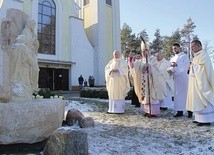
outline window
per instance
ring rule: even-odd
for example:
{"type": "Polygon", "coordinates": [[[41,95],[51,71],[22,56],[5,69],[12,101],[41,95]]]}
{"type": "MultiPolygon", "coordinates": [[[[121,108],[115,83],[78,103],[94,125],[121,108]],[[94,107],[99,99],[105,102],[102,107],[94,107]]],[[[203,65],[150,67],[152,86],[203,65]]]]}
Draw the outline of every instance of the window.
{"type": "Polygon", "coordinates": [[[55,54],[55,38],[56,20],[56,7],[54,2],[52,1],[54,0],[39,0],[38,5],[38,38],[40,45],[38,52],[44,54],[56,55],[55,54]]]}
{"type": "Polygon", "coordinates": [[[88,5],[89,4],[89,0],[84,0],[84,6],[88,5]]]}
{"type": "Polygon", "coordinates": [[[106,0],[106,4],[110,5],[111,7],[112,5],[112,0],[106,0]]]}

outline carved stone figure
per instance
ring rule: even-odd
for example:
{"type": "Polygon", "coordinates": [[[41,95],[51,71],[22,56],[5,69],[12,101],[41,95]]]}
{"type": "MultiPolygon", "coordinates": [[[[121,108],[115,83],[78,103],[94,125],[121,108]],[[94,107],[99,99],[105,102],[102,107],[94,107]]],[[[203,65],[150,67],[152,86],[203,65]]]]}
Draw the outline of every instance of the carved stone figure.
{"type": "Polygon", "coordinates": [[[37,52],[39,45],[39,43],[36,36],[34,32],[35,22],[34,20],[30,19],[26,23],[25,27],[21,33],[17,38],[12,46],[11,59],[10,57],[11,75],[11,100],[14,101],[22,101],[28,99],[32,99],[32,96],[33,92],[38,91],[38,79],[39,69],[36,54],[37,56],[37,52]]]}
{"type": "Polygon", "coordinates": [[[39,42],[35,33],[34,34],[34,30],[36,23],[33,19],[29,19],[26,24],[25,27],[21,33],[23,35],[25,35],[27,40],[26,45],[27,45],[29,49],[33,60],[32,63],[33,63],[30,71],[30,75],[31,89],[34,91],[38,91],[38,84],[39,68],[37,58],[37,54],[39,46],[39,42]]]}
{"type": "Polygon", "coordinates": [[[11,68],[10,66],[11,72],[11,96],[12,94],[11,100],[14,101],[20,101],[28,99],[32,99],[32,93],[31,78],[31,74],[34,63],[35,60],[33,59],[32,54],[30,49],[27,45],[27,39],[25,35],[19,35],[16,40],[12,48],[10,59],[11,68]]]}
{"type": "MultiPolygon", "coordinates": [[[[13,9],[8,9],[7,12],[6,19],[0,21],[0,102],[4,103],[12,101],[19,101],[28,99],[32,99],[32,94],[34,91],[38,91],[38,81],[39,69],[37,59],[37,52],[39,45],[39,43],[34,32],[35,25],[35,21],[31,19],[23,12],[19,10],[13,9]],[[28,66],[29,70],[29,76],[22,73],[23,69],[19,67],[21,66],[16,66],[18,62],[13,62],[18,59],[14,57],[21,53],[25,53],[28,51],[31,56],[32,61],[30,66],[28,66]],[[21,76],[14,75],[17,74],[24,76],[21,82],[20,78],[18,79],[14,79],[21,76]],[[24,35],[25,39],[19,36],[20,34],[24,35]],[[18,49],[19,53],[13,53],[18,49]],[[28,76],[30,78],[26,81],[22,81],[27,79],[28,76]],[[19,80],[19,84],[15,83],[19,80]],[[24,87],[27,87],[24,92],[24,87]],[[21,96],[20,92],[24,93],[21,96]],[[15,70],[14,67],[18,67],[15,70]],[[19,51],[26,50],[23,52],[19,51]],[[25,91],[28,89],[30,91],[25,91]],[[21,46],[19,49],[19,45],[21,46]]],[[[22,57],[27,55],[20,54],[22,55],[22,57]]]]}

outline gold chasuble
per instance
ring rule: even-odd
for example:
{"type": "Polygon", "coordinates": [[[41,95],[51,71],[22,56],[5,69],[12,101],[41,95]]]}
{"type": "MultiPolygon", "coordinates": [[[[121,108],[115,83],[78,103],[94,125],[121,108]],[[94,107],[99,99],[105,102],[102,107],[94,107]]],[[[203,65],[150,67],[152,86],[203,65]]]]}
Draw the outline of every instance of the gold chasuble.
{"type": "Polygon", "coordinates": [[[140,103],[142,103],[142,66],[146,63],[141,59],[139,60],[135,60],[133,63],[133,68],[130,67],[130,71],[132,78],[133,76],[133,81],[134,89],[140,103]]]}
{"type": "Polygon", "coordinates": [[[149,59],[149,63],[151,67],[150,69],[150,73],[148,74],[144,68],[144,66],[143,65],[142,83],[143,84],[142,89],[142,96],[144,97],[143,104],[148,104],[149,102],[149,93],[150,95],[151,103],[156,100],[160,100],[159,101],[164,99],[166,95],[166,85],[165,85],[163,76],[160,71],[158,67],[156,65],[156,61],[154,57],[150,57],[149,59]],[[149,81],[149,86],[148,83],[148,79],[149,81]],[[150,93],[148,92],[150,89],[150,93]],[[148,78],[149,76],[149,80],[148,78]]]}
{"type": "Polygon", "coordinates": [[[167,91],[163,76],[155,64],[156,61],[154,57],[150,56],[148,59],[149,69],[149,73],[147,73],[146,60],[145,58],[142,58],[142,60],[133,62],[133,64],[131,68],[130,66],[130,71],[133,76],[134,82],[135,91],[141,103],[141,110],[143,110],[146,114],[150,113],[150,109],[151,111],[151,115],[158,115],[160,112],[160,101],[164,99],[166,96],[166,91],[167,91]]]}

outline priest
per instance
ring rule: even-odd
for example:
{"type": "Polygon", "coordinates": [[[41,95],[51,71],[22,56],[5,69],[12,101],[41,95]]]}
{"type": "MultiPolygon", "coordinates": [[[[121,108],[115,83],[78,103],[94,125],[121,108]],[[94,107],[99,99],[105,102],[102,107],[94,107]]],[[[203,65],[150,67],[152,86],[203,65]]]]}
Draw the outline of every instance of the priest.
{"type": "Polygon", "coordinates": [[[121,54],[119,51],[115,50],[113,53],[113,59],[106,65],[105,69],[105,73],[106,87],[108,92],[109,102],[109,106],[108,113],[120,113],[120,114],[125,112],[125,98],[127,95],[130,89],[130,84],[128,76],[128,66],[127,62],[123,59],[121,58],[121,54]]]}
{"type": "Polygon", "coordinates": [[[188,90],[187,99],[187,110],[192,111],[193,111],[195,116],[195,120],[194,122],[199,126],[211,125],[209,124],[214,121],[214,70],[209,56],[206,52],[202,50],[202,45],[200,41],[198,40],[193,40],[191,43],[191,48],[193,52],[194,56],[193,60],[190,67],[189,78],[188,90]]]}
{"type": "Polygon", "coordinates": [[[157,67],[162,75],[163,75],[164,81],[164,83],[166,87],[166,96],[160,103],[160,109],[162,110],[166,110],[170,107],[172,106],[172,95],[174,91],[174,84],[173,77],[168,74],[167,70],[170,65],[170,62],[167,60],[165,58],[163,54],[164,53],[159,53],[156,55],[157,61],[157,67]]]}

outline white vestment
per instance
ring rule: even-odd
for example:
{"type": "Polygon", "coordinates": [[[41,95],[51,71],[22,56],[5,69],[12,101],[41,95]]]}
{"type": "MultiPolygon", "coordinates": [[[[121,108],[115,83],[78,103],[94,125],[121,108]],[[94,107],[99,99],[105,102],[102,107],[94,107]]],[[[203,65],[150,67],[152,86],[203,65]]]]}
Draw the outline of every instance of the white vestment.
{"type": "Polygon", "coordinates": [[[168,74],[167,69],[168,67],[169,69],[170,63],[170,62],[164,58],[160,61],[158,61],[157,60],[156,65],[160,72],[163,76],[164,80],[164,82],[166,85],[166,97],[160,102],[160,106],[166,108],[168,108],[172,106],[172,95],[174,91],[174,84],[173,77],[168,74]]]}
{"type": "Polygon", "coordinates": [[[113,59],[106,65],[105,69],[105,73],[106,87],[108,92],[109,102],[109,107],[108,112],[111,113],[124,113],[125,111],[125,98],[130,89],[130,85],[128,75],[128,66],[125,60],[123,59],[113,59]],[[118,72],[112,72],[111,73],[112,69],[117,69],[120,71],[118,72]]]}
{"type": "Polygon", "coordinates": [[[194,112],[195,116],[195,120],[198,122],[205,123],[210,122],[214,122],[214,71],[212,66],[211,61],[207,53],[203,51],[200,51],[196,53],[195,52],[193,61],[190,67],[189,80],[188,90],[187,103],[187,110],[192,111],[194,112]]]}
{"type": "Polygon", "coordinates": [[[174,110],[179,111],[186,111],[186,99],[187,95],[188,81],[188,75],[187,73],[190,62],[188,56],[188,55],[183,52],[179,52],[181,53],[175,54],[175,56],[171,58],[170,63],[174,62],[178,65],[173,69],[174,89],[174,110]]]}

